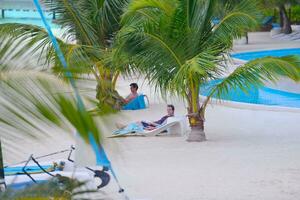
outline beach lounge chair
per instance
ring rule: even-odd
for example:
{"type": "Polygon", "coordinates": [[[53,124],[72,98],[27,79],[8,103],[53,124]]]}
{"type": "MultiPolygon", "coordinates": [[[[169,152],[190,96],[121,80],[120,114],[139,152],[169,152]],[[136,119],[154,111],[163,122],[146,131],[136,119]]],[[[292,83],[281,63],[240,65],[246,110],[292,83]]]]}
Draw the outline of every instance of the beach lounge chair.
{"type": "Polygon", "coordinates": [[[137,97],[124,106],[123,106],[122,110],[138,110],[147,108],[149,105],[149,100],[147,96],[143,94],[139,94],[138,97],[137,97]],[[147,104],[146,102],[147,100],[147,104]]]}
{"type": "Polygon", "coordinates": [[[265,26],[272,23],[274,18],[273,16],[269,16],[265,17],[262,21],[262,25],[265,26]]]}
{"type": "Polygon", "coordinates": [[[183,117],[169,117],[166,123],[159,126],[156,129],[152,130],[145,130],[140,126],[135,123],[129,124],[126,128],[115,131],[112,136],[108,137],[111,138],[121,137],[136,136],[157,136],[163,132],[167,131],[166,132],[173,135],[183,135],[185,132],[186,128],[185,123],[186,125],[185,118],[183,117]]]}

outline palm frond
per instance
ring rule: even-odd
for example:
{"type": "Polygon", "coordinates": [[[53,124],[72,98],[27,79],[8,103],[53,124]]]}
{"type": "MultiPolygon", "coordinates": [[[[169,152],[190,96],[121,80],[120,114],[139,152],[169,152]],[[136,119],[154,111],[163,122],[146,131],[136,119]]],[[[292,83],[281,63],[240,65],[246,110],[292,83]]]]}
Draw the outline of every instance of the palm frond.
{"type": "Polygon", "coordinates": [[[45,0],[46,5],[50,8],[57,13],[57,19],[56,23],[60,24],[63,27],[67,28],[67,34],[75,36],[78,42],[85,45],[102,46],[108,47],[112,39],[115,32],[119,29],[119,25],[120,17],[123,13],[123,9],[127,4],[127,0],[109,0],[111,1],[103,0],[98,1],[92,0],[88,0],[84,1],[76,0],[77,1],[71,0],[45,0]]]}
{"type": "MultiPolygon", "coordinates": [[[[1,59],[4,63],[8,61],[26,57],[31,55],[31,57],[36,56],[36,60],[44,62],[49,64],[49,61],[46,56],[50,57],[49,53],[53,55],[54,51],[52,44],[47,32],[42,28],[38,26],[24,24],[12,23],[8,23],[6,24],[0,24],[0,41],[1,39],[0,49],[1,59]]],[[[62,41],[58,39],[59,42],[62,43],[62,41]]]]}
{"type": "Polygon", "coordinates": [[[256,0],[252,1],[253,0],[244,0],[239,2],[233,1],[227,1],[222,9],[224,14],[220,16],[221,20],[219,24],[214,27],[214,32],[219,40],[225,42],[230,45],[233,39],[239,38],[245,34],[248,31],[252,30],[257,27],[259,21],[261,17],[261,14],[258,8],[258,4],[256,0]]]}
{"type": "Polygon", "coordinates": [[[88,17],[87,12],[83,9],[86,1],[54,0],[56,1],[49,0],[45,0],[45,5],[57,13],[57,23],[66,29],[66,35],[71,35],[75,37],[78,42],[83,43],[81,44],[91,45],[96,42],[96,38],[97,38],[95,30],[88,17]]]}
{"type": "Polygon", "coordinates": [[[100,133],[92,117],[88,112],[78,109],[75,98],[72,91],[65,82],[63,82],[54,76],[46,73],[30,71],[10,71],[2,71],[0,75],[0,89],[1,93],[0,102],[0,124],[2,130],[0,134],[3,144],[5,150],[9,152],[14,152],[14,143],[10,143],[12,137],[20,138],[25,137],[40,138],[44,138],[52,135],[52,131],[59,131],[73,134],[76,129],[78,133],[85,141],[89,142],[89,135],[93,134],[97,142],[100,142],[100,133]]]}
{"type": "MultiPolygon", "coordinates": [[[[0,61],[2,64],[2,71],[4,65],[9,66],[11,70],[14,69],[28,68],[32,69],[35,64],[37,70],[45,70],[51,67],[55,73],[61,74],[64,70],[61,65],[47,32],[42,28],[37,26],[22,24],[0,24],[0,40],[3,41],[0,45],[0,61]],[[27,58],[32,58],[32,60],[37,61],[32,65],[26,65],[20,60],[24,60],[27,58]]],[[[69,69],[67,69],[75,74],[86,74],[91,73],[93,65],[99,60],[104,58],[104,51],[100,47],[65,43],[57,37],[57,39],[66,58],[69,69]]]]}
{"type": "Polygon", "coordinates": [[[177,1],[175,0],[141,0],[139,1],[131,1],[126,10],[122,18],[122,23],[124,23],[127,21],[137,13],[137,12],[145,10],[150,10],[148,9],[155,10],[159,10],[168,16],[172,16],[176,7],[177,1]]]}

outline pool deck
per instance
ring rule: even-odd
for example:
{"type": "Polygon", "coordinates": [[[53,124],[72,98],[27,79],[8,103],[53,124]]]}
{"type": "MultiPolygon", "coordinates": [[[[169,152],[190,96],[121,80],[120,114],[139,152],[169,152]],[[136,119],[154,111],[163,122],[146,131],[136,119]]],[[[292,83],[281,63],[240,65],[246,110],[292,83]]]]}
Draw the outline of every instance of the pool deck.
{"type": "MultiPolygon", "coordinates": [[[[122,184],[131,200],[299,200],[300,192],[300,113],[281,110],[274,111],[248,108],[241,109],[219,104],[208,106],[205,125],[208,141],[201,143],[187,143],[184,137],[138,137],[114,139],[105,139],[105,148],[119,178],[120,183],[122,184]]],[[[104,135],[109,136],[114,128],[114,122],[121,122],[126,123],[142,119],[147,120],[154,120],[163,115],[167,102],[175,105],[177,115],[185,115],[186,111],[185,104],[176,98],[171,98],[166,102],[155,93],[152,87],[141,79],[126,79],[120,78],[117,88],[124,97],[128,92],[128,86],[130,82],[135,81],[140,85],[140,90],[149,96],[151,104],[149,109],[139,111],[125,112],[111,120],[103,126],[104,135]]],[[[30,153],[40,155],[66,148],[75,141],[72,137],[56,132],[46,142],[17,140],[20,144],[21,151],[19,157],[27,158],[30,153]]],[[[271,39],[268,33],[249,33],[250,44],[234,46],[234,52],[268,49],[289,48],[300,48],[300,42],[290,42],[271,39]]],[[[110,197],[104,199],[122,199],[118,194],[116,185],[114,181],[101,193],[110,197]]],[[[12,162],[16,157],[9,156],[6,152],[5,162],[12,162]]],[[[103,120],[98,122],[103,125],[103,120]]],[[[92,152],[88,155],[93,156],[92,152]]]]}
{"type": "Polygon", "coordinates": [[[233,48],[233,52],[240,52],[251,51],[266,50],[273,49],[292,48],[300,48],[300,42],[294,41],[284,41],[279,39],[271,38],[269,32],[254,32],[248,34],[249,38],[249,44],[247,45],[235,45],[233,48]]]}

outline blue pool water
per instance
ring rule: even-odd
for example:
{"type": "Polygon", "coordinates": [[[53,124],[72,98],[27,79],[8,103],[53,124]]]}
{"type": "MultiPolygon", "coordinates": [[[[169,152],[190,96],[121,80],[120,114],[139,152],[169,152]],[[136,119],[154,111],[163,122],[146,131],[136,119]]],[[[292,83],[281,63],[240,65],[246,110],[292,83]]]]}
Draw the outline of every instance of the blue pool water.
{"type": "MultiPolygon", "coordinates": [[[[29,11],[18,10],[20,11],[12,10],[6,10],[5,13],[5,18],[1,18],[0,16],[0,24],[7,23],[18,23],[36,25],[42,27],[44,27],[44,25],[42,21],[41,20],[39,13],[37,11],[27,10],[29,11]]],[[[50,12],[46,12],[48,13],[45,13],[47,19],[51,27],[51,28],[56,29],[60,27],[58,25],[53,23],[52,20],[52,13],[50,12]]]]}
{"type": "MultiPolygon", "coordinates": [[[[257,88],[252,86],[247,92],[245,92],[239,89],[229,89],[228,94],[221,94],[221,99],[226,100],[247,103],[256,104],[260,104],[274,106],[289,107],[300,108],[300,94],[296,93],[286,92],[287,91],[278,90],[266,87],[257,88]]],[[[300,48],[296,48],[292,49],[286,49],[272,50],[252,52],[247,52],[231,54],[234,59],[235,58],[247,61],[268,56],[274,56],[276,57],[292,55],[300,55],[300,48]]],[[[221,81],[219,80],[215,80],[210,82],[205,86],[200,89],[200,93],[205,96],[209,94],[212,86],[221,81]]]]}
{"type": "MultiPolygon", "coordinates": [[[[265,87],[260,88],[252,87],[246,92],[245,92],[239,89],[231,89],[230,87],[228,94],[221,94],[221,99],[226,100],[240,102],[244,103],[259,104],[274,106],[289,107],[300,108],[300,94],[283,91],[265,87]]],[[[216,84],[222,80],[215,80],[210,82],[206,85],[202,87],[201,87],[200,91],[201,95],[207,96],[210,92],[212,87],[216,84]]]]}
{"type": "Polygon", "coordinates": [[[295,55],[299,55],[300,57],[300,48],[295,48],[291,49],[287,49],[271,50],[262,51],[250,52],[236,53],[232,54],[232,57],[235,58],[247,61],[268,56],[273,56],[278,57],[282,56],[295,55]]]}

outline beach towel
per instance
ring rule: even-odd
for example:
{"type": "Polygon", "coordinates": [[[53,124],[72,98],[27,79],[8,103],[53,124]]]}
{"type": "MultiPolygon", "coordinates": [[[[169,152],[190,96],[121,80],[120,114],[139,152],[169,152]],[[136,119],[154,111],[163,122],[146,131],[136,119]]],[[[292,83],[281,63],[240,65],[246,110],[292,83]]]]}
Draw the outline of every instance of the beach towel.
{"type": "Polygon", "coordinates": [[[135,123],[130,123],[132,124],[127,125],[125,128],[117,130],[112,134],[114,135],[118,135],[118,136],[130,134],[135,133],[140,133],[144,132],[143,126],[139,124],[135,123]]]}
{"type": "Polygon", "coordinates": [[[141,94],[127,104],[123,106],[122,110],[136,110],[145,109],[146,107],[145,97],[146,99],[147,97],[148,96],[141,94]]]}

